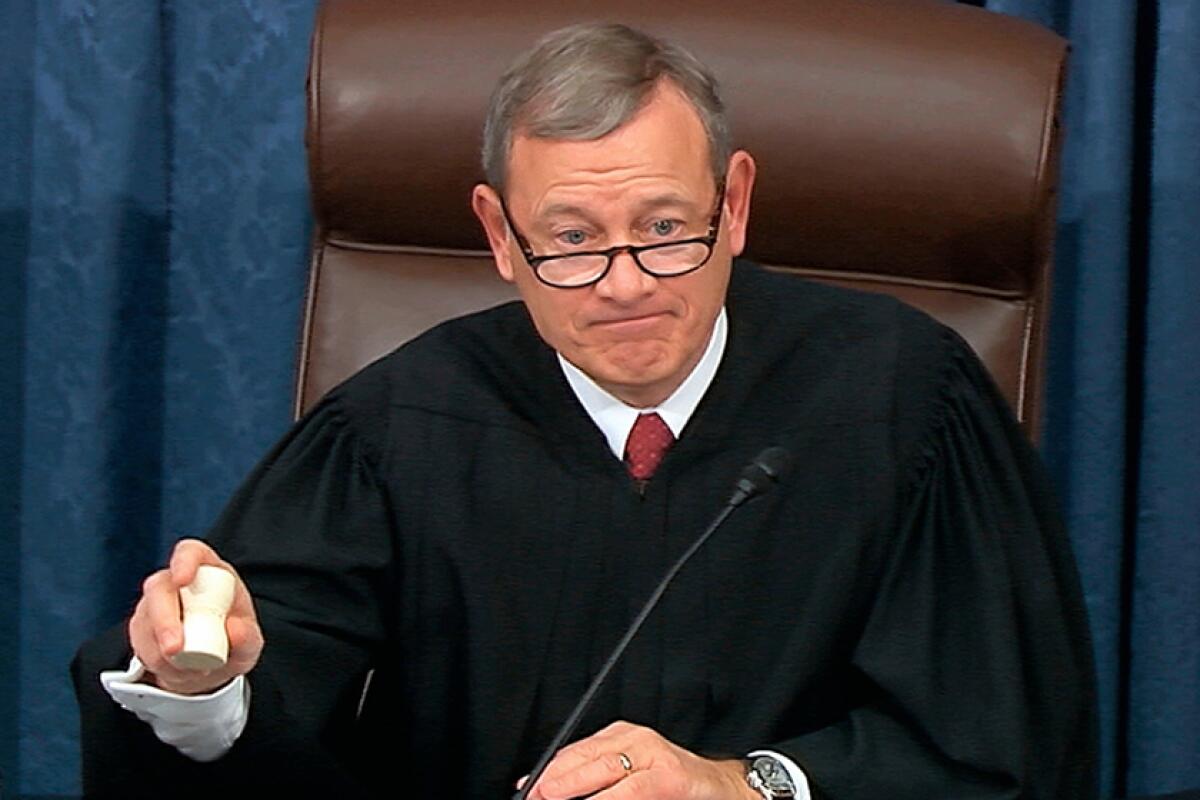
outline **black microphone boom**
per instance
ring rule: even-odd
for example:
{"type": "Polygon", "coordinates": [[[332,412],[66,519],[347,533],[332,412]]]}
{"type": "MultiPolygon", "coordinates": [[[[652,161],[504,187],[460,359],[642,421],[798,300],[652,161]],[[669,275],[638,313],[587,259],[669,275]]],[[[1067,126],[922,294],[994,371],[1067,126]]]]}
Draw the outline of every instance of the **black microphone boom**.
{"type": "Polygon", "coordinates": [[[736,507],[752,497],[768,490],[780,479],[790,463],[791,455],[784,447],[774,446],[764,450],[749,464],[743,470],[732,494],[728,501],[728,505],[736,507]]]}
{"type": "Polygon", "coordinates": [[[743,470],[729,499],[713,521],[667,572],[616,646],[529,775],[521,789],[513,795],[513,800],[525,800],[553,757],[572,735],[607,677],[645,621],[656,606],[667,587],[681,569],[737,507],[753,497],[770,489],[779,481],[791,461],[790,453],[784,447],[774,446],[763,450],[743,470]]]}

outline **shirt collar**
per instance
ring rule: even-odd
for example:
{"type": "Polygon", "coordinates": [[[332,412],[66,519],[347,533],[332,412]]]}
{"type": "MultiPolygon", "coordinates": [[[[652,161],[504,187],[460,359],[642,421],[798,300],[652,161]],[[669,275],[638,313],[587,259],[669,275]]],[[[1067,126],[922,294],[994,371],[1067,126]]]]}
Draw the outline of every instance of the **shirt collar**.
{"type": "Polygon", "coordinates": [[[567,381],[587,413],[604,435],[616,458],[623,458],[626,441],[637,416],[642,413],[658,412],[677,439],[715,377],[725,349],[728,325],[726,312],[723,307],[717,317],[704,354],[688,376],[664,402],[653,408],[636,408],[626,404],[608,392],[577,367],[558,354],[558,361],[567,381]]]}

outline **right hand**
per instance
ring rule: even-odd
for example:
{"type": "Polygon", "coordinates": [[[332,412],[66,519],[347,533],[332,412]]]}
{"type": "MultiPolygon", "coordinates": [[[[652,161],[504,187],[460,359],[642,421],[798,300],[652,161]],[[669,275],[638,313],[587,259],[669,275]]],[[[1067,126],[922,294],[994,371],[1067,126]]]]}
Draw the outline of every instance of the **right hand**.
{"type": "Polygon", "coordinates": [[[143,592],[128,625],[129,637],[134,653],[146,668],[148,681],[166,690],[185,695],[208,693],[224,685],[237,676],[248,673],[257,663],[263,647],[263,639],[250,594],[236,571],[205,543],[194,539],[185,539],[176,543],[167,567],[152,574],[143,582],[143,592]],[[179,590],[193,581],[198,567],[204,564],[216,566],[231,572],[236,580],[234,599],[226,620],[226,632],[229,639],[229,654],[225,665],[220,669],[209,671],[182,670],[169,659],[183,648],[183,635],[179,590]]]}

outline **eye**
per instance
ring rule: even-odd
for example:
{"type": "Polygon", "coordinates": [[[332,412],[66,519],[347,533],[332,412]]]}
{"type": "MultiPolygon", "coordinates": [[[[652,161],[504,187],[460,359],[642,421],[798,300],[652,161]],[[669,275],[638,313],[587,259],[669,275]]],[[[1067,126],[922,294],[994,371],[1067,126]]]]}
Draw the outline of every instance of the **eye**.
{"type": "Polygon", "coordinates": [[[577,247],[582,245],[586,242],[587,238],[586,234],[582,230],[568,230],[558,234],[557,239],[561,242],[569,246],[577,247]]]}
{"type": "Polygon", "coordinates": [[[665,219],[660,219],[652,223],[650,230],[655,236],[666,237],[675,233],[679,230],[680,224],[677,220],[665,219]]]}

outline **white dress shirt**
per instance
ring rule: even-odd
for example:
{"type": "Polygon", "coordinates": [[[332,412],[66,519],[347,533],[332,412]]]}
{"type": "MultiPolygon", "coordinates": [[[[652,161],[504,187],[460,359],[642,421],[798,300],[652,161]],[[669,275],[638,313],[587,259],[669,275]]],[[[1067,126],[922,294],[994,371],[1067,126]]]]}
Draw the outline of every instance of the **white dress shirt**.
{"type": "MultiPolygon", "coordinates": [[[[135,656],[128,670],[101,672],[100,681],[114,701],[150,725],[159,739],[197,761],[213,761],[229,750],[242,732],[248,718],[250,694],[249,681],[242,675],[211,694],[189,696],[179,695],[139,682],[146,672],[135,656]]],[[[704,353],[689,375],[665,401],[653,408],[636,408],[626,404],[608,392],[559,354],[558,359],[565,378],[587,413],[601,431],[615,457],[622,460],[628,435],[639,414],[656,412],[678,438],[711,384],[724,354],[728,333],[727,314],[721,309],[704,353]]],[[[787,770],[796,786],[796,800],[812,800],[806,777],[798,765],[784,755],[770,751],[755,751],[748,756],[768,755],[778,759],[787,770]]]]}
{"type": "Polygon", "coordinates": [[[623,459],[627,438],[638,416],[644,413],[658,413],[677,440],[713,380],[724,352],[728,327],[726,314],[723,308],[718,316],[704,353],[689,375],[666,400],[656,407],[636,408],[626,404],[595,383],[593,379],[559,354],[558,359],[565,378],[587,413],[604,435],[613,454],[619,459],[623,459]]]}

